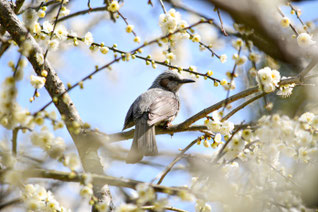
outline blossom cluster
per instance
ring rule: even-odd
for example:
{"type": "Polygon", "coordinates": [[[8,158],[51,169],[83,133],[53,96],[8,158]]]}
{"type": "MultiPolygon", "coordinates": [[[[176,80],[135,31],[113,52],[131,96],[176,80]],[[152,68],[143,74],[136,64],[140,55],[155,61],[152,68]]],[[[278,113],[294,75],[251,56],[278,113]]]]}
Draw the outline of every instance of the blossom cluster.
{"type": "Polygon", "coordinates": [[[271,68],[267,67],[264,68],[259,70],[256,77],[256,80],[259,84],[261,90],[267,93],[273,92],[276,88],[277,87],[281,77],[279,72],[276,70],[272,70],[271,68]]]}
{"type": "Polygon", "coordinates": [[[230,121],[226,120],[222,120],[222,112],[216,111],[215,110],[212,114],[212,121],[208,120],[205,123],[207,127],[211,132],[215,133],[214,141],[215,143],[213,144],[218,144],[221,142],[222,136],[222,135],[228,137],[231,135],[234,128],[234,124],[230,121]]]}
{"type": "MultiPolygon", "coordinates": [[[[164,35],[175,32],[176,30],[180,30],[180,32],[174,34],[169,37],[169,38],[172,42],[172,46],[175,41],[184,39],[188,39],[190,36],[185,30],[181,30],[187,27],[188,27],[188,23],[184,20],[181,19],[181,14],[174,9],[170,9],[166,14],[161,14],[159,17],[159,25],[164,35]]],[[[193,38],[196,42],[200,39],[198,35],[193,36],[193,38]]]]}
{"type": "Polygon", "coordinates": [[[26,185],[25,185],[23,190],[22,193],[22,198],[27,209],[27,210],[36,212],[47,211],[52,211],[69,212],[72,210],[68,209],[67,209],[61,206],[57,200],[55,198],[52,192],[48,191],[43,187],[38,184],[28,184],[26,185]]]}
{"type": "Polygon", "coordinates": [[[203,194],[203,200],[210,202],[222,202],[225,210],[244,211],[252,211],[256,210],[267,211],[275,211],[279,209],[285,209],[298,211],[303,210],[305,206],[302,198],[305,191],[298,189],[304,187],[306,183],[312,186],[312,182],[304,182],[306,175],[316,170],[318,163],[318,142],[317,144],[318,115],[308,112],[295,119],[292,119],[286,116],[275,115],[269,116],[263,116],[257,123],[255,128],[249,128],[241,130],[234,135],[224,150],[224,155],[218,163],[210,166],[207,174],[206,169],[202,170],[206,175],[210,176],[208,180],[206,178],[196,181],[192,187],[194,191],[203,194]]]}
{"type": "Polygon", "coordinates": [[[146,183],[141,183],[136,186],[136,190],[138,195],[137,200],[137,204],[123,204],[118,207],[117,206],[116,212],[130,212],[141,211],[141,207],[150,202],[154,202],[154,211],[164,211],[164,207],[165,207],[167,203],[167,199],[163,199],[155,200],[156,197],[154,189],[148,184],[146,183]]]}
{"type": "Polygon", "coordinates": [[[9,77],[5,79],[5,80],[2,84],[2,88],[0,94],[1,95],[0,102],[0,124],[4,127],[8,129],[12,129],[17,126],[20,125],[31,128],[33,126],[32,117],[30,114],[30,112],[23,108],[16,102],[17,90],[15,86],[16,79],[13,77],[9,77]]]}
{"type": "Polygon", "coordinates": [[[53,133],[50,132],[47,127],[43,127],[41,131],[39,132],[33,132],[31,135],[31,140],[33,145],[38,146],[45,151],[50,155],[50,157],[58,159],[62,156],[64,152],[66,147],[63,138],[59,137],[54,137],[53,133]]]}

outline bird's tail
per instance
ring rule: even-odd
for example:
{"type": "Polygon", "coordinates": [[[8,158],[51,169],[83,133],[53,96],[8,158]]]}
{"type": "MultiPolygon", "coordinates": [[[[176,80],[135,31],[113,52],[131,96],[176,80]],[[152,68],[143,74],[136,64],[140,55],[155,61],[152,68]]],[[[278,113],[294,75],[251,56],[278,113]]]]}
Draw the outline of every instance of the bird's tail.
{"type": "Polygon", "coordinates": [[[142,118],[136,121],[136,124],[134,136],[132,145],[127,157],[126,162],[127,163],[136,163],[142,160],[143,156],[150,156],[157,155],[158,151],[155,136],[155,127],[154,125],[150,126],[147,124],[147,120],[146,119],[142,117],[142,118]]]}

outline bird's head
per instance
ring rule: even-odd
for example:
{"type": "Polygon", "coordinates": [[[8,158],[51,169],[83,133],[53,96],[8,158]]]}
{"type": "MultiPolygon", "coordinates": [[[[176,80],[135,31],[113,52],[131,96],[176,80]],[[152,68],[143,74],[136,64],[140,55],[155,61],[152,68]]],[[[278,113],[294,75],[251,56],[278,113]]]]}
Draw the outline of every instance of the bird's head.
{"type": "Polygon", "coordinates": [[[150,88],[161,88],[175,93],[176,92],[178,91],[182,84],[189,83],[195,82],[194,80],[190,79],[185,79],[183,78],[178,74],[171,71],[167,71],[165,72],[164,72],[157,77],[150,88]]]}

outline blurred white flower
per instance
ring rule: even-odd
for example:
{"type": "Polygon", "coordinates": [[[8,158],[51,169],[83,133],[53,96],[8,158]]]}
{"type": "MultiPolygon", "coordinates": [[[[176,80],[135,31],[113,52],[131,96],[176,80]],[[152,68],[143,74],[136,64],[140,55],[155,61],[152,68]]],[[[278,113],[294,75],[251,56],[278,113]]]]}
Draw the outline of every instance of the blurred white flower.
{"type": "Polygon", "coordinates": [[[48,40],[47,43],[49,48],[54,51],[58,49],[59,43],[60,42],[56,39],[51,39],[53,40],[48,40]]]}
{"type": "Polygon", "coordinates": [[[80,161],[78,157],[75,153],[71,153],[71,154],[66,155],[63,162],[64,166],[65,166],[71,169],[72,170],[76,170],[80,165],[80,161]]]}
{"type": "Polygon", "coordinates": [[[91,32],[87,32],[85,35],[84,39],[84,43],[89,46],[90,45],[93,43],[93,36],[91,32]]]}
{"type": "Polygon", "coordinates": [[[138,210],[137,206],[133,204],[122,204],[116,208],[115,212],[134,212],[138,210]]]}
{"type": "Polygon", "coordinates": [[[93,193],[92,184],[89,184],[85,186],[80,190],[80,195],[85,198],[90,199],[92,197],[93,193]]]}
{"type": "Polygon", "coordinates": [[[49,33],[53,31],[53,25],[48,21],[44,21],[43,24],[43,31],[47,33],[49,33]]]}
{"type": "Polygon", "coordinates": [[[306,112],[304,113],[300,116],[298,120],[301,122],[305,122],[306,123],[311,124],[311,123],[315,116],[313,113],[309,112],[306,112]]]}
{"type": "Polygon", "coordinates": [[[227,60],[227,55],[226,54],[222,54],[220,57],[220,59],[221,63],[225,63],[227,60]]]}
{"type": "Polygon", "coordinates": [[[269,93],[274,91],[278,85],[279,82],[281,77],[280,78],[280,74],[277,70],[273,70],[268,67],[266,67],[264,68],[259,70],[256,77],[256,81],[258,82],[260,87],[263,87],[264,92],[269,93]]]}
{"type": "Polygon", "coordinates": [[[63,41],[67,39],[67,37],[68,33],[64,25],[59,25],[61,24],[57,25],[55,30],[55,34],[58,39],[63,41]]]}
{"type": "Polygon", "coordinates": [[[46,78],[38,76],[32,75],[30,77],[31,84],[35,89],[39,89],[43,87],[45,85],[46,79],[46,78]]]}
{"type": "Polygon", "coordinates": [[[149,184],[145,183],[141,183],[136,186],[136,190],[138,194],[138,200],[137,200],[139,204],[143,204],[149,201],[151,201],[155,198],[155,194],[154,190],[149,184]]]}
{"type": "Polygon", "coordinates": [[[312,40],[312,36],[307,33],[300,33],[297,38],[297,42],[300,47],[305,48],[310,46],[316,43],[316,41],[312,40]]]}
{"type": "Polygon", "coordinates": [[[66,16],[70,14],[70,10],[68,9],[64,6],[62,6],[60,13],[60,15],[61,17],[66,16]]]}
{"type": "Polygon", "coordinates": [[[280,25],[284,28],[285,28],[289,27],[290,23],[290,21],[287,17],[283,17],[280,22],[280,25]]]}
{"type": "Polygon", "coordinates": [[[44,62],[44,58],[43,54],[39,53],[36,53],[35,55],[36,61],[40,64],[38,65],[42,65],[44,62]]]}
{"type": "Polygon", "coordinates": [[[294,82],[293,84],[289,84],[281,86],[280,85],[278,92],[277,90],[277,95],[282,96],[284,98],[285,98],[289,97],[292,93],[293,89],[295,85],[294,82]]]}
{"type": "Polygon", "coordinates": [[[119,5],[118,1],[113,0],[108,6],[107,9],[108,11],[115,12],[119,10],[119,5]]]}

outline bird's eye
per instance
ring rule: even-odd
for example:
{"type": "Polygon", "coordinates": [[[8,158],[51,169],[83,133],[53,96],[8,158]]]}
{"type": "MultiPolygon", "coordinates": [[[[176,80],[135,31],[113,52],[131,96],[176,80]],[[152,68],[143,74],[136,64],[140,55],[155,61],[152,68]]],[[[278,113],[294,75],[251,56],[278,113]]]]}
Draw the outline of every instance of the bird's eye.
{"type": "Polygon", "coordinates": [[[171,81],[177,80],[172,76],[171,75],[168,79],[171,81]]]}

